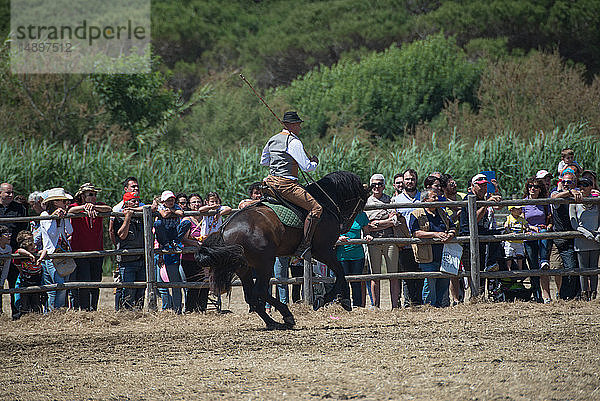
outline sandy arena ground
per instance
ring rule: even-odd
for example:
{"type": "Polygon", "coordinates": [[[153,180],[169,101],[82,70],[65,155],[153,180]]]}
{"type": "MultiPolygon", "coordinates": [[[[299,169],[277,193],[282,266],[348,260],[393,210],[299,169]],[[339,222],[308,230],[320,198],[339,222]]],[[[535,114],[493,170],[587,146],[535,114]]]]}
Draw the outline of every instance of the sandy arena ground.
{"type": "Polygon", "coordinates": [[[113,400],[179,399],[281,400],[346,399],[380,400],[384,399],[575,400],[600,399],[600,302],[557,302],[547,305],[525,303],[507,304],[476,303],[438,310],[428,307],[391,311],[387,305],[380,311],[359,309],[349,313],[334,305],[316,312],[303,305],[292,305],[297,322],[296,329],[288,331],[266,331],[256,314],[248,314],[239,288],[235,288],[229,308],[233,313],[220,315],[215,312],[178,316],[168,312],[150,313],[117,312],[111,311],[112,291],[102,290],[101,311],[93,313],[66,311],[44,316],[27,316],[15,323],[5,314],[0,317],[1,343],[0,400],[108,399],[113,400]]]}

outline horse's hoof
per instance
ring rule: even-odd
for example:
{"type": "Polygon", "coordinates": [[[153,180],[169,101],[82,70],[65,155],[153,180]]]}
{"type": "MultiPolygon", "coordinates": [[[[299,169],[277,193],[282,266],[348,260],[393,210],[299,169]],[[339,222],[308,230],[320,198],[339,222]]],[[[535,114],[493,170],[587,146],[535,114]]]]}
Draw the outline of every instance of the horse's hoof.
{"type": "Polygon", "coordinates": [[[324,307],[325,302],[323,297],[318,297],[314,300],[313,305],[313,310],[316,311],[322,307],[323,305],[324,307]]]}
{"type": "Polygon", "coordinates": [[[290,315],[283,318],[285,325],[289,328],[291,328],[296,325],[294,317],[291,315],[290,315]]]}
{"type": "Polygon", "coordinates": [[[266,329],[270,331],[273,330],[285,330],[289,328],[286,326],[288,325],[277,322],[273,322],[266,325],[266,329]]]}
{"type": "Polygon", "coordinates": [[[352,311],[352,307],[351,300],[349,299],[340,299],[339,302],[342,307],[347,311],[352,311]]]}

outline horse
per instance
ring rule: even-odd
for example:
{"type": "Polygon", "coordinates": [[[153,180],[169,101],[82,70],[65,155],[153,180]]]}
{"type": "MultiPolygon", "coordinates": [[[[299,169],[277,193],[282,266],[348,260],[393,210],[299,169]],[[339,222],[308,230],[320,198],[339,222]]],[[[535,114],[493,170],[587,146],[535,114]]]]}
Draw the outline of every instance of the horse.
{"type": "MultiPolygon", "coordinates": [[[[293,255],[303,236],[303,228],[294,228],[283,225],[273,210],[259,202],[233,213],[220,230],[206,237],[196,254],[196,259],[200,267],[208,267],[212,292],[222,294],[230,291],[234,274],[238,276],[242,283],[245,301],[250,305],[250,311],[256,312],[264,321],[268,329],[291,329],[295,324],[294,318],[288,307],[270,294],[269,282],[273,272],[275,257],[293,255]],[[282,314],[284,323],[277,322],[266,313],[265,306],[267,302],[282,314]]],[[[349,230],[357,214],[363,209],[370,192],[368,187],[362,184],[358,176],[352,172],[339,171],[330,173],[316,182],[310,184],[305,188],[323,208],[322,216],[316,227],[312,243],[312,257],[328,266],[334,273],[336,278],[334,286],[322,297],[315,300],[313,306],[315,310],[338,297],[343,308],[350,311],[351,307],[349,286],[345,278],[343,269],[336,257],[335,244],[341,234],[349,230]]]]}

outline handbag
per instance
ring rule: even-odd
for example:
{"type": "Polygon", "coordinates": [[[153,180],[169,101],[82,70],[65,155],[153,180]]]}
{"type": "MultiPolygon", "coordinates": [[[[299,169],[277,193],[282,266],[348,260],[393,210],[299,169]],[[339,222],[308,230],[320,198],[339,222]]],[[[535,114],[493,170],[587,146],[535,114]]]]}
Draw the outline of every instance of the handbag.
{"type": "MultiPolygon", "coordinates": [[[[68,276],[75,271],[76,267],[75,260],[71,257],[58,258],[53,258],[52,261],[55,269],[59,276],[64,277],[68,276]]],[[[71,252],[71,248],[68,240],[61,235],[54,253],[58,253],[71,252]]]]}

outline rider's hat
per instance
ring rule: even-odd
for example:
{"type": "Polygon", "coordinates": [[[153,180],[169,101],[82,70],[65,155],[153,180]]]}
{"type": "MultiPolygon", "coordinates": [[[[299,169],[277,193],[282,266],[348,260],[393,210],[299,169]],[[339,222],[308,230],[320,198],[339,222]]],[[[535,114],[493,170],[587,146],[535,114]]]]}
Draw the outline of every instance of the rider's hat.
{"type": "Polygon", "coordinates": [[[285,112],[283,118],[282,122],[287,123],[301,123],[304,121],[303,120],[299,118],[297,112],[293,111],[287,111],[289,112],[285,112]]]}

